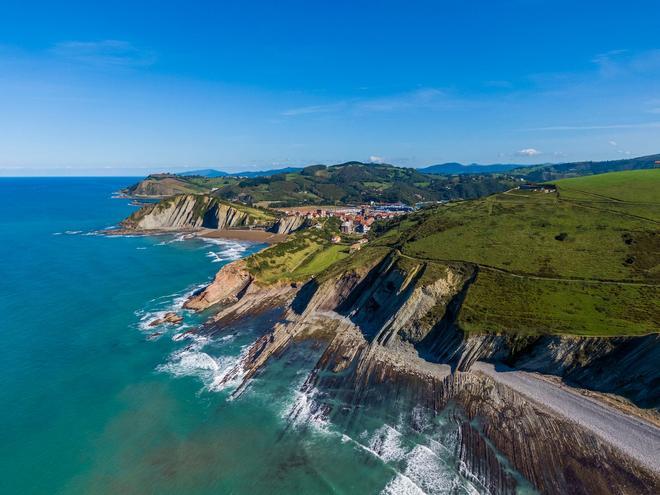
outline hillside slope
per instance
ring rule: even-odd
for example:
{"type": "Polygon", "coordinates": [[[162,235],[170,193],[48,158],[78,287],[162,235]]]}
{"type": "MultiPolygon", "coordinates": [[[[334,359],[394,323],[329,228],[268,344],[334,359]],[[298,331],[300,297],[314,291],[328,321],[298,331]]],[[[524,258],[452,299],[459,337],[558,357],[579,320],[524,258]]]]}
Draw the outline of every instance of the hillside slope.
{"type": "Polygon", "coordinates": [[[590,161],[555,164],[549,164],[515,169],[517,175],[524,176],[527,180],[541,182],[573,177],[593,175],[620,171],[646,169],[651,169],[659,167],[660,158],[660,154],[646,156],[626,159],[597,162],[590,161]]]}
{"type": "Polygon", "coordinates": [[[121,193],[127,196],[139,198],[162,198],[180,194],[190,194],[207,192],[207,188],[204,187],[182,178],[174,174],[152,174],[141,181],[122,190],[121,193]]]}

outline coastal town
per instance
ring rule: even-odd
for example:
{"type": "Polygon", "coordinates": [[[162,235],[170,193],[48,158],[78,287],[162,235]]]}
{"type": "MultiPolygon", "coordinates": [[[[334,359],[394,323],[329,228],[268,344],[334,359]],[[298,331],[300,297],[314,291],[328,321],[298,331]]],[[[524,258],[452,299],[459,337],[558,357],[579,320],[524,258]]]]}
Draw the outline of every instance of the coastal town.
{"type": "Polygon", "coordinates": [[[310,221],[319,220],[327,218],[338,218],[341,222],[340,230],[342,234],[351,234],[364,235],[369,232],[374,222],[378,220],[386,220],[400,216],[414,211],[414,208],[401,203],[385,204],[376,204],[372,203],[367,205],[351,206],[305,206],[276,209],[288,216],[298,216],[310,221]]]}

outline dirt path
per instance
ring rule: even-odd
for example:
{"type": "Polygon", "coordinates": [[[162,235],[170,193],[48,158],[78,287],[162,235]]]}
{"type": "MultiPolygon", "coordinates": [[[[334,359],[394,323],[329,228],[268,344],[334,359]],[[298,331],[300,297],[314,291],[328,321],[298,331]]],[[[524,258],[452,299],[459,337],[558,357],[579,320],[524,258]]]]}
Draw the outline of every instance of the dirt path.
{"type": "Polygon", "coordinates": [[[562,277],[549,277],[527,274],[521,274],[509,271],[501,268],[472,261],[464,260],[437,259],[425,258],[408,255],[397,249],[396,251],[398,255],[411,260],[420,262],[443,263],[468,263],[477,266],[482,269],[500,273],[516,278],[537,280],[544,281],[553,281],[575,283],[599,284],[627,286],[658,287],[659,284],[641,282],[598,279],[566,278],[562,277]]]}

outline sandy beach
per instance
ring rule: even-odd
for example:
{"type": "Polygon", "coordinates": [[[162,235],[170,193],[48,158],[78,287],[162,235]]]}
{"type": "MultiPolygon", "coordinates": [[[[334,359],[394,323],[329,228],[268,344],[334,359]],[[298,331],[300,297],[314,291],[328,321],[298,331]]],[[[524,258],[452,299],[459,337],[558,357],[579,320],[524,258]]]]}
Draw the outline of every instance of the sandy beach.
{"type": "Polygon", "coordinates": [[[208,238],[221,238],[247,241],[252,242],[273,244],[282,242],[287,239],[287,234],[277,234],[260,229],[162,229],[144,230],[122,229],[107,230],[99,231],[100,234],[111,236],[123,236],[127,235],[136,236],[148,236],[174,234],[184,234],[208,238]]]}

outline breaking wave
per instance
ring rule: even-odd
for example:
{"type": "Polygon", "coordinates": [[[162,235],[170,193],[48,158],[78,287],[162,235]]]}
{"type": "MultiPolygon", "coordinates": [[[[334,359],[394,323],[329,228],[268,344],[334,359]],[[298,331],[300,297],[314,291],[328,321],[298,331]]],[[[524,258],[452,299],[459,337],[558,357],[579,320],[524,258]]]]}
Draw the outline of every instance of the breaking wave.
{"type": "Polygon", "coordinates": [[[248,244],[236,241],[221,239],[210,239],[204,238],[205,246],[211,248],[217,246],[222,248],[219,252],[215,250],[209,250],[206,254],[214,263],[238,260],[243,257],[246,251],[250,245],[248,244]]]}

